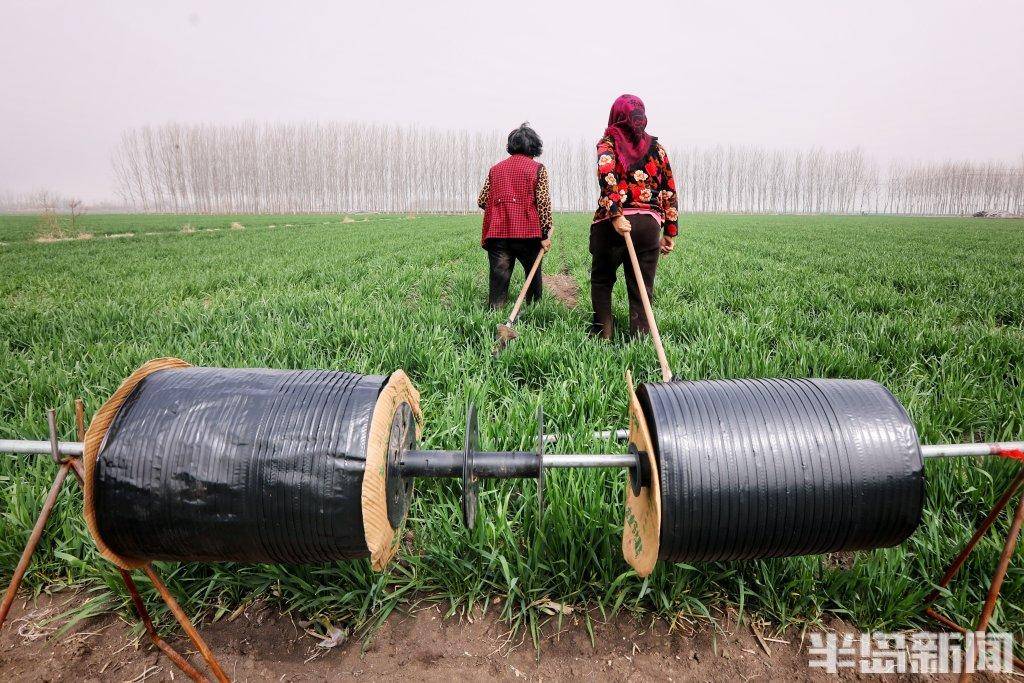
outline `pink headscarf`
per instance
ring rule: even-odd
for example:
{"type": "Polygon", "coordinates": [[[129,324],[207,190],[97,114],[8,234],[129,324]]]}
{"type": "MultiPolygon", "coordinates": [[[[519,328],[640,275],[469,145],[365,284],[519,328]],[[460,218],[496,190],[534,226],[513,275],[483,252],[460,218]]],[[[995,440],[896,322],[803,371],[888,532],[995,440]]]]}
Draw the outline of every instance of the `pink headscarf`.
{"type": "Polygon", "coordinates": [[[651,146],[653,139],[646,131],[647,119],[643,102],[638,97],[628,94],[623,94],[616,99],[611,109],[605,134],[613,139],[616,155],[624,171],[628,171],[631,166],[645,155],[651,146]]]}

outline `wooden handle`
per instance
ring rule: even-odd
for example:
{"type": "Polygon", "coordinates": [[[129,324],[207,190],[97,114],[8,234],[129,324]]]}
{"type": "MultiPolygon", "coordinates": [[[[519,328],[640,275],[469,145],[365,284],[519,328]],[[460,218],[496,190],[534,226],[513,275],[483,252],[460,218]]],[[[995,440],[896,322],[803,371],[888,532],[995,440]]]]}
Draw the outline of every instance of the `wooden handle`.
{"type": "Polygon", "coordinates": [[[517,317],[528,290],[544,256],[543,248],[538,255],[529,272],[512,310],[506,323],[508,325],[512,325],[517,317]]]}
{"type": "Polygon", "coordinates": [[[653,311],[647,292],[645,282],[640,267],[630,232],[623,233],[623,234],[639,290],[646,317],[648,322],[662,372],[663,381],[670,381],[673,375],[670,369],[653,311]]]}

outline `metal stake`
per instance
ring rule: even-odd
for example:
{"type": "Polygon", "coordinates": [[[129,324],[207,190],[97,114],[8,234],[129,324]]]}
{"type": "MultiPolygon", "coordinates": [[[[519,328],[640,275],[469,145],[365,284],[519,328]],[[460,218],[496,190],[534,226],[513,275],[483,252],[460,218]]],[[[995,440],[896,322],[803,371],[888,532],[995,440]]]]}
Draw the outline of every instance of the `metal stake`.
{"type": "MultiPolygon", "coordinates": [[[[947,587],[971,554],[980,540],[995,522],[1013,497],[1024,484],[1024,468],[1014,478],[967,543],[941,578],[936,589],[925,598],[925,614],[946,627],[965,635],[970,634],[966,629],[928,605],[935,601],[941,593],[941,589],[947,587]]],[[[976,631],[982,632],[986,629],[994,610],[1009,563],[1017,543],[1024,516],[1024,495],[1021,500],[1016,512],[985,601],[976,631]]],[[[992,452],[1004,452],[1008,450],[1020,450],[1018,444],[993,444],[1000,447],[1010,446],[1010,448],[995,448],[992,452]]],[[[1024,670],[1024,660],[1013,655],[1012,660],[1016,668],[1024,670]]],[[[959,680],[964,681],[970,680],[971,675],[967,670],[967,659],[959,680]]],[[[974,657],[973,649],[969,648],[964,657],[974,657]]]]}
{"type": "Polygon", "coordinates": [[[0,626],[2,626],[9,612],[34,553],[37,547],[68,472],[70,466],[66,464],[61,466],[56,475],[35,524],[14,572],[0,607],[0,626]]]}
{"type": "MultiPolygon", "coordinates": [[[[975,632],[978,636],[984,634],[994,612],[996,603],[1010,563],[1018,542],[1021,529],[1024,524],[1024,497],[1022,497],[1016,511],[994,574],[988,592],[975,632]]],[[[972,677],[966,665],[960,677],[960,682],[964,683],[972,677]]],[[[973,648],[968,647],[967,657],[973,657],[973,648]]]]}
{"type": "Polygon", "coordinates": [[[165,585],[156,573],[151,564],[145,564],[142,569],[157,590],[180,625],[199,650],[202,656],[220,683],[228,683],[230,679],[224,673],[218,661],[208,646],[194,627],[188,617],[165,585]]]}

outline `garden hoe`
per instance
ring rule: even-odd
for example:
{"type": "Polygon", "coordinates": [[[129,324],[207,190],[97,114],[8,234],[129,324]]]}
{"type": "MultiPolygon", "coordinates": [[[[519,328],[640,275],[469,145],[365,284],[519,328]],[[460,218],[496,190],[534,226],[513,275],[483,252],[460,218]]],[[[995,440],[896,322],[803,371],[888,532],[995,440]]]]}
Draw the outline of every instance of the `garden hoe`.
{"type": "Polygon", "coordinates": [[[512,340],[519,336],[512,327],[515,322],[528,290],[546,252],[541,249],[526,278],[512,310],[506,322],[498,326],[497,333],[492,355],[496,358],[512,340]]]}
{"type": "Polygon", "coordinates": [[[661,369],[663,381],[667,382],[671,380],[673,376],[665,352],[644,281],[630,232],[623,234],[642,302],[661,369]]]}

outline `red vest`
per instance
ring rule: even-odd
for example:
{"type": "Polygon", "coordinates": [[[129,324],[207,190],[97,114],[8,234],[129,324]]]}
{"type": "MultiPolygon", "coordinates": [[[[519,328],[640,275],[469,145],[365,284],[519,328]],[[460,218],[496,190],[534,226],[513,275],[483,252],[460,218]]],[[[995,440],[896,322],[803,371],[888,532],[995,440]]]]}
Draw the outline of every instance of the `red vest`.
{"type": "Polygon", "coordinates": [[[521,239],[541,237],[540,220],[536,205],[536,188],[538,174],[541,164],[524,155],[516,154],[493,166],[489,172],[489,189],[483,223],[483,238],[506,238],[521,239]]]}

